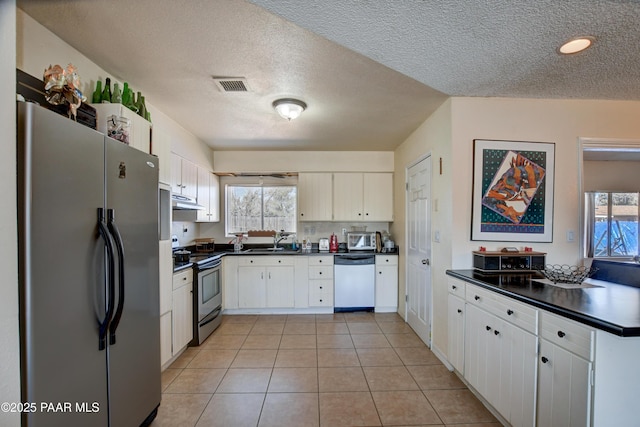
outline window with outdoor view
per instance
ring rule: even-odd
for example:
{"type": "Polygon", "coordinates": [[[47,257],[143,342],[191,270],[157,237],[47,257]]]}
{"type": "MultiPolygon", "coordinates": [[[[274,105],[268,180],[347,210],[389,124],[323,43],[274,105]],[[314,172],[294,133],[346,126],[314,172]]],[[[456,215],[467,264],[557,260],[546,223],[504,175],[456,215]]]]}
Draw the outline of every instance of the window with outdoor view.
{"type": "Polygon", "coordinates": [[[585,211],[586,241],[586,257],[632,257],[638,255],[639,237],[639,211],[638,202],[640,193],[596,192],[587,192],[586,196],[585,211]]]}
{"type": "Polygon", "coordinates": [[[295,186],[272,186],[226,185],[226,229],[227,235],[245,232],[249,230],[282,230],[292,233],[296,233],[296,200],[297,192],[295,186]]]}

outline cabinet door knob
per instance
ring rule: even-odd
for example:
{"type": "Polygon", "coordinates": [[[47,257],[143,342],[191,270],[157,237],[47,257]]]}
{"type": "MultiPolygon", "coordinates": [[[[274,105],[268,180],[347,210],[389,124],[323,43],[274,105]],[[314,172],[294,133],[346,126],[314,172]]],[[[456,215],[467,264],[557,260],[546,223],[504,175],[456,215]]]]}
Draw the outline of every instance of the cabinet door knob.
{"type": "Polygon", "coordinates": [[[382,274],[382,271],[379,271],[379,274],[382,274]]]}
{"type": "Polygon", "coordinates": [[[322,298],[321,300],[320,298],[319,302],[323,302],[322,298]]]}
{"type": "Polygon", "coordinates": [[[566,334],[562,331],[558,331],[557,334],[560,338],[566,337],[565,336],[566,334]]]}
{"type": "Polygon", "coordinates": [[[507,313],[510,317],[514,312],[513,310],[508,309],[507,312],[507,313]]]}
{"type": "Polygon", "coordinates": [[[461,309],[457,309],[458,314],[459,313],[462,313],[462,310],[461,309]]]}
{"type": "Polygon", "coordinates": [[[322,275],[322,272],[320,270],[319,275],[322,275]]]}
{"type": "Polygon", "coordinates": [[[456,285],[452,285],[452,289],[455,290],[457,289],[457,286],[456,285]]]}
{"type": "Polygon", "coordinates": [[[480,300],[480,298],[477,294],[474,298],[476,301],[480,300]]]}
{"type": "Polygon", "coordinates": [[[542,363],[546,363],[545,364],[549,361],[548,358],[547,358],[543,356],[541,359],[542,363]]]}
{"type": "Polygon", "coordinates": [[[491,329],[491,327],[487,325],[486,328],[487,331],[490,331],[491,329]]]}
{"type": "Polygon", "coordinates": [[[497,330],[495,330],[494,333],[496,336],[500,334],[501,333],[497,330]]]}
{"type": "Polygon", "coordinates": [[[304,216],[304,213],[301,213],[301,216],[304,216]]]}
{"type": "Polygon", "coordinates": [[[323,286],[319,286],[319,289],[323,289],[323,286]]]}
{"type": "Polygon", "coordinates": [[[320,263],[322,263],[322,260],[317,261],[320,263]]]}

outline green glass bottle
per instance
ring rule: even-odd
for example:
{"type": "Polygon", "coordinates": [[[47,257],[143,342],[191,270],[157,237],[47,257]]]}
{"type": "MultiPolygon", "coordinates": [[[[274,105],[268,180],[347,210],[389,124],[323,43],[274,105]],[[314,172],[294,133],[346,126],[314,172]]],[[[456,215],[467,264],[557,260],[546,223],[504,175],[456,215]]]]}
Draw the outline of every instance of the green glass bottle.
{"type": "Polygon", "coordinates": [[[111,101],[111,87],[110,78],[107,77],[105,81],[105,86],[102,92],[101,98],[101,102],[104,103],[110,103],[111,101]]]}
{"type": "Polygon", "coordinates": [[[93,91],[92,99],[92,103],[96,104],[101,102],[102,84],[101,80],[96,81],[96,87],[94,93],[93,91]]]}
{"type": "Polygon", "coordinates": [[[128,105],[129,95],[129,89],[127,81],[126,83],[125,81],[123,85],[122,96],[122,103],[125,107],[126,106],[128,105]]]}
{"type": "Polygon", "coordinates": [[[146,105],[144,96],[140,96],[140,109],[138,112],[138,114],[142,117],[146,119],[147,113],[146,105]]]}
{"type": "Polygon", "coordinates": [[[135,95],[131,88],[127,88],[127,99],[126,104],[123,104],[132,111],[137,113],[137,107],[135,103],[135,95]]]}
{"type": "Polygon", "coordinates": [[[115,82],[117,83],[114,83],[114,87],[111,99],[112,104],[113,103],[122,103],[122,94],[119,87],[119,83],[115,82]]]}

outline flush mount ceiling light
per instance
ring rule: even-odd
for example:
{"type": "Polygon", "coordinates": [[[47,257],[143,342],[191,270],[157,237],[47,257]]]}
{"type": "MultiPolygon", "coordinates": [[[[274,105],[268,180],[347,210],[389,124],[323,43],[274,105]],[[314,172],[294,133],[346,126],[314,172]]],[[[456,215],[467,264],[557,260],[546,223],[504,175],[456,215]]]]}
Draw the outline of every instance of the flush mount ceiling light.
{"type": "Polygon", "coordinates": [[[279,99],[273,102],[273,106],[280,116],[290,121],[300,116],[300,115],[307,107],[306,103],[302,101],[296,99],[288,98],[283,99],[279,99]]]}
{"type": "Polygon", "coordinates": [[[558,48],[558,53],[566,55],[574,54],[585,50],[591,46],[595,42],[595,38],[591,36],[582,36],[571,39],[558,48]]]}

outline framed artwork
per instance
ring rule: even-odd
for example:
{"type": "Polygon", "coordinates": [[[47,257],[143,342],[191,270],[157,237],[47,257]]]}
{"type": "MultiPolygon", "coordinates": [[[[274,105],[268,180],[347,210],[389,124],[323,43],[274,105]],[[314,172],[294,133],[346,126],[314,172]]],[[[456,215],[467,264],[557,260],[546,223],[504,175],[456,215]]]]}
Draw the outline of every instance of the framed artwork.
{"type": "Polygon", "coordinates": [[[483,140],[474,140],[473,167],[473,190],[471,240],[518,242],[552,242],[555,148],[555,143],[511,141],[483,140]]]}

